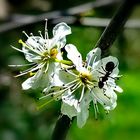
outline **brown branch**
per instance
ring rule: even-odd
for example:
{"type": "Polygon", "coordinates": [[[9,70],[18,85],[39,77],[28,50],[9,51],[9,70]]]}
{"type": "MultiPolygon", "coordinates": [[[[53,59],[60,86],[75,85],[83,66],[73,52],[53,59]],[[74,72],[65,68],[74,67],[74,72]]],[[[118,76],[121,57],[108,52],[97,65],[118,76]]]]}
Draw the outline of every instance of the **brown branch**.
{"type": "Polygon", "coordinates": [[[135,4],[139,1],[137,0],[124,0],[114,16],[107,27],[106,28],[98,41],[95,47],[97,47],[101,48],[102,52],[102,54],[103,56],[106,52],[111,46],[119,34],[123,29],[124,25],[125,24],[133,9],[135,4]]]}
{"type": "Polygon", "coordinates": [[[52,140],[65,140],[69,129],[71,125],[71,121],[69,117],[65,115],[64,115],[60,117],[57,122],[52,136],[52,140]]]}

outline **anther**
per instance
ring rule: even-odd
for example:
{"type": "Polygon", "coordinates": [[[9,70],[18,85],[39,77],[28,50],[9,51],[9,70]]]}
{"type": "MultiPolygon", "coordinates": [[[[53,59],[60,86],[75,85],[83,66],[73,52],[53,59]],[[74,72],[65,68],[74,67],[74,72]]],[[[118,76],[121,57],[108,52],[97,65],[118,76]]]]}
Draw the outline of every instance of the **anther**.
{"type": "Polygon", "coordinates": [[[23,35],[24,33],[26,37],[29,38],[29,37],[25,31],[22,31],[23,35]]]}
{"type": "Polygon", "coordinates": [[[47,23],[48,19],[45,19],[46,23],[45,24],[45,40],[48,39],[48,34],[47,23]]]}
{"type": "Polygon", "coordinates": [[[33,33],[30,33],[31,36],[33,36],[33,33]]]}

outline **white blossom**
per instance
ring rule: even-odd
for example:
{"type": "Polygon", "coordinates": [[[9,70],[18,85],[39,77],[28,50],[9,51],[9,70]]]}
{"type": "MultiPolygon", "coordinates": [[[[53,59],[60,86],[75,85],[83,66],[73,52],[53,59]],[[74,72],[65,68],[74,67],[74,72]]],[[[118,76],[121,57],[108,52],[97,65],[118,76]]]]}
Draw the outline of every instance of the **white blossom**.
{"type": "Polygon", "coordinates": [[[61,70],[56,75],[55,81],[59,81],[58,88],[55,86],[50,89],[47,88],[43,91],[47,94],[41,98],[46,99],[47,99],[48,96],[52,95],[53,99],[58,99],[56,100],[62,99],[63,104],[62,102],[61,112],[66,115],[67,115],[71,118],[75,116],[77,116],[77,123],[79,127],[81,127],[85,124],[89,114],[88,108],[91,101],[93,101],[95,110],[95,115],[97,118],[98,108],[97,103],[99,102],[104,108],[107,112],[110,110],[114,109],[116,107],[117,103],[116,104],[117,97],[116,93],[113,91],[116,90],[122,93],[122,89],[115,84],[115,81],[118,76],[119,71],[118,68],[118,60],[114,57],[110,56],[102,59],[100,57],[101,53],[101,49],[97,48],[91,51],[87,54],[86,61],[87,62],[83,63],[82,57],[74,45],[70,44],[69,44],[65,46],[65,47],[67,54],[68,59],[72,61],[74,65],[72,66],[67,66],[63,65],[61,70]],[[99,83],[102,79],[102,78],[106,76],[107,71],[106,70],[106,64],[111,61],[114,65],[114,66],[111,72],[107,75],[107,79],[106,80],[101,83],[103,83],[103,87],[99,87],[99,83]]]}
{"type": "Polygon", "coordinates": [[[32,65],[32,67],[24,71],[18,75],[16,76],[20,76],[29,73],[30,73],[34,76],[32,76],[25,81],[23,82],[22,87],[25,90],[31,88],[35,89],[41,87],[39,88],[44,88],[50,85],[53,75],[57,70],[59,67],[59,63],[56,62],[61,62],[62,58],[63,60],[62,55],[60,49],[66,44],[66,40],[65,36],[71,33],[71,29],[66,23],[62,22],[56,25],[53,29],[53,36],[50,40],[48,36],[47,26],[47,22],[46,20],[45,32],[45,36],[44,38],[40,31],[39,30],[40,36],[34,36],[32,33],[31,36],[29,36],[24,32],[28,39],[27,40],[25,43],[21,40],[19,40],[19,43],[21,43],[23,47],[22,46],[22,50],[19,49],[12,46],[15,49],[19,51],[24,53],[25,57],[30,63],[29,65],[32,65]]]}
{"type": "Polygon", "coordinates": [[[66,23],[62,22],[56,25],[53,29],[53,36],[50,40],[48,36],[47,25],[47,20],[46,22],[45,29],[45,33],[44,37],[39,30],[39,36],[34,36],[32,33],[30,37],[24,32],[28,39],[24,42],[21,40],[18,42],[22,44],[22,50],[11,46],[16,50],[24,53],[25,57],[29,64],[23,65],[15,65],[18,66],[31,66],[30,68],[20,73],[17,77],[26,74],[30,74],[30,77],[22,83],[22,88],[25,90],[32,88],[33,89],[39,88],[43,89],[44,95],[39,98],[39,104],[38,109],[46,105],[54,100],[62,100],[61,113],[66,115],[70,118],[77,116],[77,123],[80,128],[85,124],[87,119],[89,115],[89,107],[91,103],[93,103],[95,112],[95,116],[97,119],[98,109],[98,103],[100,103],[107,112],[114,109],[117,104],[117,96],[115,92],[122,92],[123,90],[116,84],[116,80],[120,77],[118,67],[119,63],[117,58],[110,56],[101,59],[101,48],[96,48],[90,51],[87,55],[85,61],[83,61],[82,57],[75,46],[71,44],[66,44],[66,35],[71,34],[71,29],[66,23]],[[65,60],[63,59],[61,50],[64,46],[67,53],[67,58],[70,60],[65,60]]]}

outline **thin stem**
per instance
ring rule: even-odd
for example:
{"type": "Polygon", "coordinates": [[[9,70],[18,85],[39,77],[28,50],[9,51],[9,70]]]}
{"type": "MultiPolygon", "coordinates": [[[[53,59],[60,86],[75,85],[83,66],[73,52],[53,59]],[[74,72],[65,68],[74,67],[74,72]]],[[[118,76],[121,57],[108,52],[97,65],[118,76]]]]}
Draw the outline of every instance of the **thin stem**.
{"type": "Polygon", "coordinates": [[[57,122],[52,136],[52,140],[65,140],[66,137],[69,129],[71,125],[71,121],[69,117],[65,115],[64,115],[60,117],[57,122]]]}
{"type": "Polygon", "coordinates": [[[134,6],[138,0],[124,0],[119,8],[113,17],[109,24],[104,31],[97,43],[95,47],[97,47],[101,48],[102,52],[102,55],[104,55],[108,49],[113,43],[119,34],[122,30],[124,26],[124,25],[126,22],[132,11],[134,6]]]}

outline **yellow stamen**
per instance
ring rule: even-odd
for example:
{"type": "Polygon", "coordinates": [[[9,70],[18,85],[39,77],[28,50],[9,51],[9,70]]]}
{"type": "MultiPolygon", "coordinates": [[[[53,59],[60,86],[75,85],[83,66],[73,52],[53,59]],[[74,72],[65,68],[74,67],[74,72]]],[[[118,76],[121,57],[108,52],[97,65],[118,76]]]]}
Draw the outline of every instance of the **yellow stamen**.
{"type": "Polygon", "coordinates": [[[22,39],[19,39],[18,43],[19,43],[28,48],[30,47],[26,45],[27,44],[23,42],[22,39]]]}
{"type": "Polygon", "coordinates": [[[42,54],[33,49],[25,43],[21,40],[23,39],[19,39],[18,43],[22,44],[22,45],[30,50],[31,50],[39,55],[43,55],[42,54]]]}
{"type": "Polygon", "coordinates": [[[79,76],[82,82],[86,84],[91,84],[92,82],[91,83],[92,79],[92,74],[88,71],[84,72],[83,72],[79,74],[79,76]]]}
{"type": "Polygon", "coordinates": [[[28,74],[31,76],[35,75],[35,73],[31,72],[28,74]]]}
{"type": "Polygon", "coordinates": [[[54,48],[50,50],[50,57],[52,58],[56,58],[57,54],[58,54],[58,50],[55,48],[54,48]]]}

